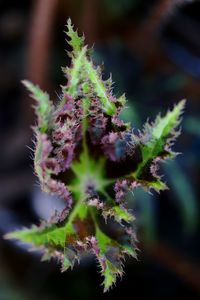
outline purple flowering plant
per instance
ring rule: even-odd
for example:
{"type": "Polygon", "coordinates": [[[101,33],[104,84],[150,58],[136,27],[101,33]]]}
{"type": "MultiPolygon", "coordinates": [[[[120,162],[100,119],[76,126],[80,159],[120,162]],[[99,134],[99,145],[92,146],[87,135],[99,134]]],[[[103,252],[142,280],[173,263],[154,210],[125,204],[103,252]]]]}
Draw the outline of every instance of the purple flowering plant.
{"type": "Polygon", "coordinates": [[[58,102],[54,104],[49,98],[48,94],[28,81],[22,81],[36,101],[35,108],[38,122],[34,130],[35,136],[34,169],[44,192],[61,197],[65,200],[66,208],[60,213],[56,212],[49,221],[42,221],[38,227],[34,225],[30,228],[19,230],[9,233],[7,237],[31,244],[34,248],[43,250],[43,260],[55,258],[61,263],[61,270],[64,271],[71,267],[87,252],[93,253],[97,259],[104,279],[102,283],[106,292],[116,281],[116,277],[123,275],[123,262],[126,255],[136,258],[137,247],[133,213],[128,206],[127,194],[134,196],[134,190],[138,187],[142,188],[147,192],[151,190],[158,192],[167,189],[166,185],[158,174],[158,167],[159,163],[169,158],[174,158],[177,153],[173,152],[171,148],[180,131],[179,126],[185,102],[181,101],[163,116],[158,115],[154,122],[145,124],[141,131],[135,133],[131,126],[120,119],[120,113],[124,109],[126,101],[125,94],[117,99],[112,92],[112,82],[111,77],[107,80],[102,80],[102,67],[96,67],[92,60],[91,49],[84,45],[84,37],[80,37],[73,28],[70,18],[67,23],[67,32],[68,42],[72,49],[69,54],[71,58],[71,66],[63,69],[68,83],[62,87],[62,94],[58,102]]]}

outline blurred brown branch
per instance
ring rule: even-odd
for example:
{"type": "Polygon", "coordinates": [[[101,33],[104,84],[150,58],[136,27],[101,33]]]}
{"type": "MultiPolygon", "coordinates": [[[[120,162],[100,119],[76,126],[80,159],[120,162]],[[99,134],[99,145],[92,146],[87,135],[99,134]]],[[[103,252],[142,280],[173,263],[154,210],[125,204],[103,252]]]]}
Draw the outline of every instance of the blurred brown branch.
{"type": "Polygon", "coordinates": [[[97,40],[98,28],[98,1],[96,0],[85,0],[84,3],[82,15],[82,24],[83,24],[81,32],[82,31],[83,31],[86,39],[86,42],[91,45],[97,40]]]}
{"type": "MultiPolygon", "coordinates": [[[[32,2],[34,3],[31,21],[30,22],[27,56],[26,73],[26,78],[39,85],[43,89],[47,89],[49,85],[49,75],[48,77],[49,56],[51,52],[51,45],[53,34],[54,23],[57,13],[58,0],[39,0],[32,2]]],[[[24,128],[29,128],[31,124],[33,124],[34,117],[33,112],[30,101],[27,101],[27,97],[25,97],[24,102],[24,117],[25,121],[24,128]]]]}
{"type": "Polygon", "coordinates": [[[156,245],[148,248],[147,251],[147,255],[149,255],[154,259],[152,260],[157,261],[172,272],[176,274],[182,280],[193,288],[200,293],[200,273],[199,268],[195,263],[188,260],[184,258],[182,254],[176,252],[176,250],[167,245],[160,243],[156,245]]]}
{"type": "Polygon", "coordinates": [[[159,34],[165,24],[170,17],[176,10],[178,7],[187,3],[195,1],[196,0],[160,0],[153,6],[146,20],[142,23],[137,32],[133,40],[132,46],[135,51],[144,58],[148,58],[152,53],[156,47],[156,41],[159,34]]]}
{"type": "Polygon", "coordinates": [[[28,49],[27,72],[28,79],[32,80],[35,83],[39,84],[42,88],[46,87],[48,79],[48,70],[47,70],[49,63],[49,55],[51,47],[51,43],[53,35],[52,33],[55,19],[56,15],[56,11],[58,4],[59,0],[38,0],[34,3],[32,19],[30,25],[30,35],[28,49]]]}

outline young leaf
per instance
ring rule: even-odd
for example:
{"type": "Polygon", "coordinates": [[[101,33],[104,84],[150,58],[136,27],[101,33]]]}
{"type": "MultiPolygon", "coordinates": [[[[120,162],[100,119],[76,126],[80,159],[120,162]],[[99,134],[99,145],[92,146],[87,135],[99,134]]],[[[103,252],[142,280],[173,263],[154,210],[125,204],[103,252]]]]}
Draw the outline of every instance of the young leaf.
{"type": "Polygon", "coordinates": [[[50,123],[53,109],[53,105],[49,98],[49,95],[45,92],[44,92],[37,86],[33,84],[29,81],[27,80],[23,80],[22,82],[31,93],[31,97],[35,100],[36,100],[35,111],[38,118],[38,127],[40,132],[43,133],[47,132],[48,128],[50,127],[50,123]]]}
{"type": "Polygon", "coordinates": [[[66,33],[67,35],[70,39],[68,42],[68,44],[72,47],[73,51],[73,52],[70,53],[75,57],[79,56],[80,53],[84,45],[84,37],[80,37],[77,32],[77,31],[74,30],[70,17],[67,22],[67,29],[66,33]]]}
{"type": "Polygon", "coordinates": [[[154,182],[152,188],[156,187],[157,190],[163,189],[163,185],[155,175],[155,172],[157,167],[157,163],[159,160],[163,160],[169,157],[174,157],[175,153],[170,149],[173,143],[177,137],[179,133],[176,129],[179,125],[181,120],[180,118],[183,112],[185,104],[185,100],[181,100],[177,105],[175,105],[172,111],[168,111],[164,117],[158,116],[153,124],[146,124],[139,145],[142,157],[141,163],[139,164],[135,173],[135,178],[139,179],[143,179],[144,173],[146,172],[153,176],[154,180],[150,180],[150,182],[154,182]]]}
{"type": "Polygon", "coordinates": [[[59,102],[54,108],[47,94],[28,81],[24,81],[25,86],[31,91],[33,97],[36,101],[35,111],[38,118],[38,125],[35,129],[36,137],[36,144],[34,156],[34,167],[43,191],[51,194],[55,194],[65,200],[66,208],[59,214],[55,213],[49,222],[44,222],[38,227],[16,231],[7,235],[8,238],[14,238],[30,244],[35,248],[42,248],[44,252],[43,260],[53,257],[61,262],[61,270],[64,271],[79,261],[83,253],[87,251],[94,253],[98,259],[104,279],[103,283],[105,292],[116,282],[117,277],[123,274],[123,261],[126,254],[136,258],[136,237],[133,225],[134,217],[127,204],[126,197],[129,192],[132,196],[135,188],[140,187],[147,189],[153,188],[157,191],[165,190],[166,186],[157,175],[158,161],[174,156],[170,148],[178,132],[175,131],[180,122],[180,118],[184,105],[184,100],[177,105],[163,117],[158,116],[153,124],[146,124],[143,134],[134,135],[129,124],[124,123],[119,117],[126,101],[124,94],[117,99],[112,93],[112,82],[111,77],[105,82],[102,78],[101,68],[94,65],[91,56],[91,52],[84,44],[84,37],[79,37],[70,20],[67,21],[67,35],[70,40],[68,44],[72,47],[71,58],[71,66],[63,69],[68,80],[66,86],[62,86],[62,94],[59,102]]]}
{"type": "MultiPolygon", "coordinates": [[[[86,54],[88,49],[84,45],[84,38],[78,36],[78,32],[74,31],[70,18],[67,24],[68,31],[66,33],[70,39],[69,43],[73,50],[72,55],[72,66],[73,64],[72,70],[68,69],[68,76],[70,79],[70,84],[67,84],[71,87],[69,91],[73,96],[76,91],[77,83],[82,76],[85,81],[89,80],[92,84],[92,88],[99,98],[102,104],[103,110],[109,115],[113,115],[116,111],[115,104],[111,101],[111,97],[109,97],[109,90],[107,86],[106,88],[106,83],[102,80],[100,68],[96,68],[86,54]],[[79,75],[80,70],[82,74],[79,75]]],[[[108,85],[111,86],[112,82],[108,85]]]]}
{"type": "Polygon", "coordinates": [[[109,93],[105,84],[101,77],[101,73],[100,69],[96,69],[93,65],[92,62],[86,59],[85,64],[86,73],[89,79],[93,85],[94,91],[97,95],[102,104],[103,109],[105,112],[107,114],[113,116],[116,111],[116,107],[114,103],[112,102],[111,101],[111,97],[109,97],[109,93]]]}

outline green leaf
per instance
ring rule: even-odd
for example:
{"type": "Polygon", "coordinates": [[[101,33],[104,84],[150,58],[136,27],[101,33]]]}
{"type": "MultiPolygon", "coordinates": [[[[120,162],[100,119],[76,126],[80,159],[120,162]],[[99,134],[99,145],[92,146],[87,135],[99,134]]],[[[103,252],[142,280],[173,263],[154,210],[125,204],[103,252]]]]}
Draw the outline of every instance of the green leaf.
{"type": "Polygon", "coordinates": [[[115,242],[106,235],[100,230],[98,229],[96,232],[96,237],[98,244],[98,245],[100,252],[98,256],[97,257],[99,260],[101,265],[102,261],[103,263],[101,270],[102,274],[104,277],[103,286],[104,284],[104,292],[108,291],[113,284],[115,284],[116,280],[118,276],[122,276],[123,272],[121,262],[119,261],[120,257],[120,253],[118,253],[119,257],[114,257],[113,255],[113,259],[111,262],[111,257],[107,258],[109,247],[111,250],[111,252],[115,253],[115,250],[118,251],[119,247],[116,242],[115,242]]]}
{"type": "Polygon", "coordinates": [[[36,114],[38,118],[38,127],[40,132],[43,133],[47,132],[48,128],[49,128],[53,107],[53,106],[49,98],[49,95],[45,92],[43,92],[40,88],[29,81],[26,80],[22,81],[22,82],[31,93],[31,97],[35,100],[36,100],[36,104],[35,108],[36,114]]]}
{"type": "Polygon", "coordinates": [[[68,79],[68,84],[66,90],[71,96],[76,97],[78,93],[78,86],[82,80],[84,72],[83,69],[85,59],[86,55],[87,47],[83,47],[74,59],[74,56],[72,59],[72,67],[70,68],[65,68],[63,69],[68,79]]]}
{"type": "Polygon", "coordinates": [[[166,115],[163,117],[158,116],[155,121],[155,123],[152,129],[152,136],[156,139],[161,139],[165,141],[171,133],[180,123],[180,117],[183,112],[183,110],[185,106],[185,100],[181,100],[177,105],[175,105],[172,111],[168,111],[166,115]]]}
{"type": "MultiPolygon", "coordinates": [[[[24,243],[31,244],[34,250],[40,249],[44,249],[44,254],[42,258],[42,261],[55,257],[61,262],[62,266],[61,270],[64,271],[70,267],[72,268],[76,260],[79,260],[81,253],[78,252],[77,246],[76,242],[80,239],[81,231],[85,232],[85,224],[86,216],[87,215],[83,214],[83,204],[77,203],[74,208],[65,224],[51,224],[46,222],[39,227],[33,226],[32,228],[19,230],[9,233],[4,237],[7,239],[16,239],[24,243]]],[[[85,204],[84,208],[86,208],[85,204]]],[[[90,233],[87,234],[90,235],[90,233]]]]}
{"type": "Polygon", "coordinates": [[[6,238],[11,239],[17,239],[25,243],[27,243],[31,244],[36,247],[40,247],[42,246],[46,247],[51,246],[55,246],[53,245],[64,247],[65,245],[66,236],[69,235],[74,234],[75,232],[71,224],[64,227],[58,227],[55,225],[46,226],[44,228],[33,226],[32,228],[15,231],[6,235],[6,238]]]}
{"type": "MultiPolygon", "coordinates": [[[[93,65],[92,61],[88,58],[89,56],[86,45],[84,48],[84,37],[79,37],[77,31],[74,31],[72,24],[69,18],[67,25],[68,30],[66,33],[70,39],[69,44],[73,49],[72,55],[72,67],[67,69],[67,74],[69,82],[68,83],[69,89],[69,93],[74,96],[77,92],[77,86],[81,79],[86,82],[89,80],[92,84],[92,93],[95,93],[99,98],[102,104],[103,109],[107,115],[113,115],[116,111],[116,107],[114,103],[109,99],[109,92],[108,88],[105,83],[102,79],[101,72],[99,67],[97,68],[93,65]]],[[[89,86],[86,87],[89,89],[89,86]]]]}
{"type": "Polygon", "coordinates": [[[109,237],[103,232],[98,228],[96,230],[95,237],[97,241],[98,249],[99,249],[97,254],[96,252],[96,255],[99,261],[101,268],[101,273],[104,277],[103,283],[104,287],[104,292],[108,291],[116,282],[117,277],[122,277],[123,273],[123,262],[125,254],[136,258],[136,254],[134,245],[128,244],[129,243],[120,244],[114,240],[109,237]]]}
{"type": "Polygon", "coordinates": [[[112,217],[119,223],[123,222],[121,221],[126,221],[128,223],[132,222],[136,219],[135,218],[132,213],[128,212],[129,211],[125,208],[121,206],[116,206],[118,205],[111,207],[107,209],[105,207],[102,211],[102,214],[106,220],[108,217],[112,217]]]}
{"type": "MultiPolygon", "coordinates": [[[[153,180],[155,181],[142,181],[142,185],[143,187],[147,187],[151,189],[151,188],[155,190],[155,191],[159,193],[161,191],[167,190],[168,188],[165,183],[158,179],[153,180]]],[[[139,180],[138,182],[140,182],[139,180]]]]}
{"type": "Polygon", "coordinates": [[[178,163],[174,162],[170,162],[170,163],[165,164],[164,168],[168,175],[169,180],[173,190],[176,196],[176,204],[179,208],[180,210],[184,228],[186,232],[193,232],[196,228],[198,220],[198,201],[194,191],[193,188],[192,184],[188,175],[184,173],[179,166],[178,163]]]}
{"type": "Polygon", "coordinates": [[[70,42],[69,40],[68,43],[72,48],[73,50],[72,55],[75,57],[79,56],[80,52],[81,52],[84,45],[84,37],[79,37],[78,32],[74,30],[74,25],[73,27],[70,17],[67,22],[67,31],[66,33],[69,38],[70,38],[70,42]]]}
{"type": "Polygon", "coordinates": [[[185,100],[181,100],[177,105],[175,105],[172,111],[168,111],[164,117],[158,116],[155,121],[152,125],[146,124],[143,135],[144,142],[140,144],[140,148],[142,156],[142,162],[139,164],[135,173],[135,177],[138,179],[142,179],[141,177],[144,170],[152,163],[154,159],[159,158],[163,159],[174,155],[170,148],[172,142],[177,136],[175,130],[179,125],[181,120],[180,117],[183,111],[185,104],[185,100]]]}
{"type": "Polygon", "coordinates": [[[111,116],[116,112],[116,107],[114,103],[110,101],[109,97],[109,93],[106,86],[105,85],[104,81],[102,79],[100,68],[95,68],[92,62],[87,59],[85,61],[85,66],[84,64],[87,74],[88,78],[91,82],[93,84],[94,92],[96,93],[100,100],[102,104],[103,110],[104,108],[105,113],[111,116]]]}

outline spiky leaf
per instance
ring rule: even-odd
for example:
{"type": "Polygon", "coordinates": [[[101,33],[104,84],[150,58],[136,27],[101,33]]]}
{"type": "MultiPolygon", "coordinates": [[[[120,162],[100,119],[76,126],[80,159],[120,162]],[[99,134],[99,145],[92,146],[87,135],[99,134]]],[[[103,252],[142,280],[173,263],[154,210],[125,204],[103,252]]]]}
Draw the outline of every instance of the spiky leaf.
{"type": "Polygon", "coordinates": [[[80,37],[78,34],[78,32],[74,30],[74,25],[73,27],[70,17],[67,22],[67,29],[66,33],[70,40],[68,40],[68,44],[72,47],[73,52],[71,52],[74,57],[80,56],[79,55],[84,45],[84,37],[80,37]]]}
{"type": "Polygon", "coordinates": [[[7,238],[14,238],[30,244],[36,249],[42,248],[44,252],[42,260],[49,260],[52,256],[61,262],[61,270],[64,271],[75,264],[86,250],[96,254],[104,278],[103,283],[105,292],[116,282],[117,277],[123,274],[123,261],[125,254],[136,257],[136,238],[133,224],[134,218],[132,211],[128,210],[127,194],[134,195],[134,191],[138,186],[148,190],[152,188],[157,191],[164,190],[166,186],[157,175],[158,162],[174,154],[170,148],[174,138],[178,134],[174,131],[179,124],[184,104],[183,100],[163,117],[158,116],[153,124],[146,124],[143,134],[134,135],[129,124],[123,122],[119,117],[125,105],[126,99],[124,95],[116,99],[112,92],[112,79],[103,80],[101,67],[95,66],[91,56],[91,51],[84,44],[84,38],[79,36],[68,19],[67,32],[68,42],[72,49],[70,54],[71,60],[71,66],[63,69],[67,80],[66,85],[62,86],[62,93],[57,104],[53,106],[48,95],[39,88],[28,81],[23,82],[36,101],[35,111],[39,121],[35,128],[36,138],[36,143],[34,155],[34,167],[43,191],[61,197],[66,203],[65,209],[60,213],[55,213],[48,222],[44,222],[38,227],[34,226],[29,229],[19,230],[7,235],[7,238]]]}
{"type": "MultiPolygon", "coordinates": [[[[142,157],[141,163],[139,164],[135,173],[135,177],[138,179],[142,179],[145,177],[145,173],[150,173],[154,177],[157,166],[156,165],[159,160],[165,159],[169,157],[173,157],[175,153],[171,149],[172,144],[175,140],[179,133],[176,129],[179,125],[181,120],[180,118],[183,112],[185,104],[185,100],[181,100],[178,104],[174,106],[173,110],[167,112],[167,113],[164,117],[158,116],[153,124],[146,124],[142,136],[141,135],[140,149],[142,157]]],[[[155,180],[148,180],[154,182],[152,186],[159,190],[164,188],[161,182],[154,179],[155,180]]]]}
{"type": "Polygon", "coordinates": [[[42,91],[38,86],[33,84],[30,81],[26,80],[22,81],[22,82],[31,93],[32,98],[35,100],[36,100],[35,110],[38,117],[38,128],[41,133],[45,133],[48,129],[50,126],[51,117],[53,108],[53,106],[49,98],[49,95],[45,92],[42,91]]]}

